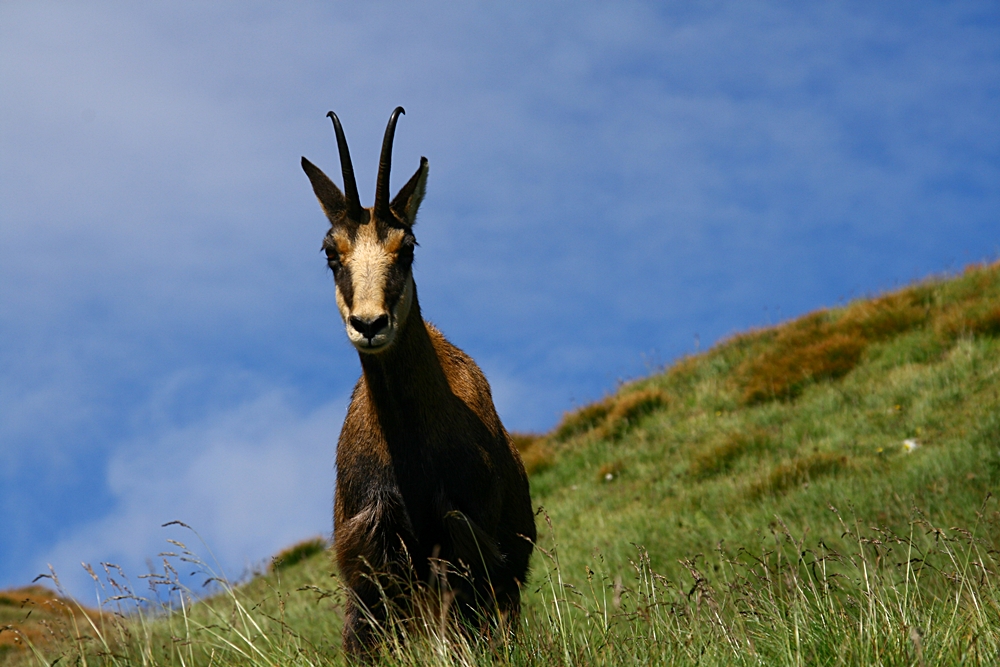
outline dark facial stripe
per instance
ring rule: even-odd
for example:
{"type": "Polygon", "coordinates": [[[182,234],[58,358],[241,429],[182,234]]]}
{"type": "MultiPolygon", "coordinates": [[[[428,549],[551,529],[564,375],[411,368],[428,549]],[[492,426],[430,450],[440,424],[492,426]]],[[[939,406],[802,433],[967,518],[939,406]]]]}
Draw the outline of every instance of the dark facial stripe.
{"type": "Polygon", "coordinates": [[[395,307],[402,295],[406,285],[407,279],[410,274],[413,260],[413,250],[414,242],[412,236],[403,241],[397,253],[397,259],[389,269],[384,294],[384,307],[389,313],[395,307]]]}
{"type": "Polygon", "coordinates": [[[353,305],[354,289],[352,275],[349,267],[345,266],[340,266],[336,271],[334,276],[336,285],[348,309],[352,309],[353,305]]]}

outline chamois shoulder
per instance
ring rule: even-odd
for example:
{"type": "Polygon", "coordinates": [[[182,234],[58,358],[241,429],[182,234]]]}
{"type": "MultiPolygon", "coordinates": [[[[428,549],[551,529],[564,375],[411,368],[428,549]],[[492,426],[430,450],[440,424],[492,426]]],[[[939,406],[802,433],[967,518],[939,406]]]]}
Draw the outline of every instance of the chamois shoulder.
{"type": "Polygon", "coordinates": [[[499,430],[500,422],[493,403],[490,386],[483,372],[470,356],[446,339],[442,333],[431,323],[425,322],[427,330],[439,360],[448,380],[451,391],[481,417],[493,431],[499,430]]]}

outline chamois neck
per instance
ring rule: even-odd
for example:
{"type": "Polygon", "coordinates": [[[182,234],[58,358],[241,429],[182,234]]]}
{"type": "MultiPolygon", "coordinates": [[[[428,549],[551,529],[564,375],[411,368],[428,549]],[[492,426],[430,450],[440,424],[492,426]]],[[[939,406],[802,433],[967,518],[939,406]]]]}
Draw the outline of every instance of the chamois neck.
{"type": "Polygon", "coordinates": [[[428,328],[421,315],[418,298],[414,286],[413,303],[404,323],[390,349],[378,354],[359,353],[364,377],[373,403],[381,418],[388,417],[390,413],[398,418],[403,416],[418,417],[423,404],[434,401],[439,392],[450,392],[448,382],[436,353],[428,328]]]}

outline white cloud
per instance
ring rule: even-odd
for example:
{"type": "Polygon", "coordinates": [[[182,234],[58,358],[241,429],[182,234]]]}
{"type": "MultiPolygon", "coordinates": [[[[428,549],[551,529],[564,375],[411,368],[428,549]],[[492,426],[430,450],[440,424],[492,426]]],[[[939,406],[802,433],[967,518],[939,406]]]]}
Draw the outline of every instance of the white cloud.
{"type": "Polygon", "coordinates": [[[211,556],[193,535],[160,526],[176,519],[196,529],[231,578],[240,576],[248,566],[259,565],[283,547],[316,534],[329,536],[331,528],[335,446],[347,401],[336,401],[304,413],[292,407],[282,394],[275,391],[198,424],[160,434],[150,442],[126,442],[115,447],[104,480],[114,499],[114,509],[98,520],[77,526],[34,563],[35,572],[44,572],[51,563],[65,586],[82,600],[93,599],[93,585],[79,563],[116,562],[132,577],[146,572],[145,560],[171,548],[166,538],[180,539],[208,562],[211,556]]]}

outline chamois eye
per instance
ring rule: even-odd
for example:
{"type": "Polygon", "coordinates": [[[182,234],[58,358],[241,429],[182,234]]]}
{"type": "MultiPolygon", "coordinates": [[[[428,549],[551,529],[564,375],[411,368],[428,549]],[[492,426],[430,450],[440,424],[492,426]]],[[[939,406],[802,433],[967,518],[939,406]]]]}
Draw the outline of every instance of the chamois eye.
{"type": "Polygon", "coordinates": [[[327,258],[328,265],[335,274],[341,265],[339,255],[334,248],[324,248],[327,258]]]}
{"type": "Polygon", "coordinates": [[[414,257],[414,246],[409,243],[404,243],[397,252],[397,261],[401,266],[406,267],[410,266],[412,264],[414,257]]]}

